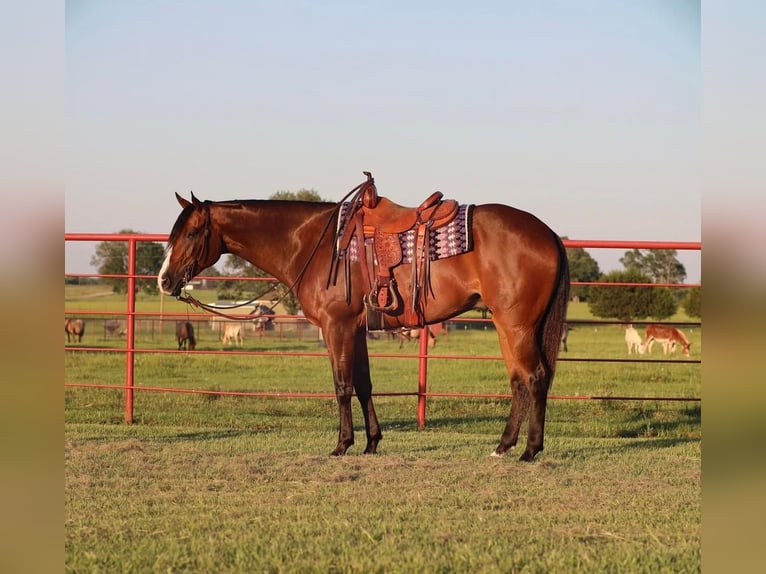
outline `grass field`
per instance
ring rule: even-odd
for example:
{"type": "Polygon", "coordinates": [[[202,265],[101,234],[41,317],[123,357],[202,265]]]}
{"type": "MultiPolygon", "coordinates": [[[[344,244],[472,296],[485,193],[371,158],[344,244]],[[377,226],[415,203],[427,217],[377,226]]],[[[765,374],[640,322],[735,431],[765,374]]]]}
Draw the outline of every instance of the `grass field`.
{"type": "MultiPolygon", "coordinates": [[[[359,409],[354,410],[357,443],[344,458],[328,458],[337,434],[337,408],[333,399],[283,399],[135,391],[135,425],[123,424],[123,392],[119,390],[65,387],[66,572],[700,572],[701,462],[701,411],[699,402],[550,400],[544,450],[532,465],[516,462],[519,447],[503,460],[490,457],[505,423],[511,401],[494,398],[429,398],[426,430],[417,430],[415,397],[377,397],[376,404],[384,435],[377,457],[361,456],[365,438],[359,409]]],[[[136,386],[212,390],[333,392],[327,357],[224,355],[214,333],[200,329],[198,349],[215,353],[137,353],[136,386]]],[[[551,394],[578,395],[700,397],[700,364],[653,361],[637,363],[596,363],[561,361],[551,394]]],[[[502,362],[449,359],[449,355],[499,355],[495,334],[484,330],[455,331],[438,341],[428,370],[430,392],[507,393],[507,379],[502,362]]],[[[372,375],[377,392],[414,392],[417,388],[416,348],[383,340],[370,341],[370,352],[402,358],[372,358],[372,375]]],[[[124,385],[125,355],[116,352],[67,351],[64,381],[124,385]]],[[[619,326],[586,326],[572,331],[564,358],[628,358],[619,326]]],[[[245,350],[321,351],[315,339],[246,336],[245,350]]],[[[94,310],[119,310],[119,299],[109,294],[83,297],[67,292],[67,309],[82,309],[96,299],[94,310]]],[[[172,333],[138,332],[139,348],[175,349],[172,333]]],[[[124,339],[107,339],[88,331],[82,345],[124,349],[124,339]]],[[[701,332],[685,329],[692,341],[692,360],[701,358],[701,332]]],[[[569,318],[588,319],[587,309],[573,306],[569,318]]],[[[153,313],[158,303],[147,297],[138,309],[153,313]]],[[[179,303],[165,301],[166,313],[179,303]]]]}

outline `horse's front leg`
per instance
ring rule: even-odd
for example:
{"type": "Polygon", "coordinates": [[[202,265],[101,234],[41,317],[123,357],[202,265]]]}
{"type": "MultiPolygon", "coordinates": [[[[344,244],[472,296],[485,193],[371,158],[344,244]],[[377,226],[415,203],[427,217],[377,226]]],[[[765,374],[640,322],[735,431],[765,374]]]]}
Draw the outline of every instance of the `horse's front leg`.
{"type": "Polygon", "coordinates": [[[355,360],[353,366],[353,384],[364,418],[367,443],[363,454],[376,454],[378,443],[382,439],[382,435],[376,414],[372,398],[372,386],[367,345],[367,334],[365,328],[359,328],[356,333],[355,342],[355,360]]]}
{"type": "Polygon", "coordinates": [[[332,366],[334,384],[339,412],[339,431],[337,445],[330,456],[341,456],[345,454],[348,448],[354,444],[354,435],[351,404],[353,392],[353,375],[355,355],[355,339],[353,334],[354,330],[344,325],[336,325],[323,327],[323,334],[332,366]]]}

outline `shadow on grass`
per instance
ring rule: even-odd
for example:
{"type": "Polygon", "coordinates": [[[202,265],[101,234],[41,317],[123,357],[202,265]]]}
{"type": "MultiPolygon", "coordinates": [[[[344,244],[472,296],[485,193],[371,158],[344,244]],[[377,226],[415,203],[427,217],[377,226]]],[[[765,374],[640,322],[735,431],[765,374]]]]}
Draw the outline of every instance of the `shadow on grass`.
{"type": "Polygon", "coordinates": [[[171,435],[166,435],[155,437],[157,442],[173,443],[182,442],[193,442],[208,441],[244,437],[253,437],[262,434],[277,432],[277,428],[264,426],[239,430],[229,429],[218,429],[200,430],[192,432],[183,432],[171,435]]]}
{"type": "Polygon", "coordinates": [[[663,448],[669,448],[685,444],[699,442],[700,439],[679,437],[673,438],[642,438],[634,440],[628,439],[613,448],[608,447],[608,450],[623,451],[626,449],[645,450],[655,450],[663,448]]]}
{"type": "Polygon", "coordinates": [[[675,412],[673,418],[668,420],[657,420],[654,416],[659,412],[651,409],[638,409],[630,416],[626,418],[625,424],[629,427],[615,432],[616,438],[649,438],[653,435],[664,435],[683,434],[685,428],[701,426],[701,405],[695,405],[675,412]]]}
{"type": "MultiPolygon", "coordinates": [[[[487,415],[475,416],[458,416],[426,417],[426,430],[431,429],[446,430],[453,429],[457,430],[463,428],[467,425],[498,425],[498,434],[502,431],[505,424],[506,418],[501,412],[494,416],[487,415]]],[[[407,419],[381,420],[380,423],[383,430],[396,430],[401,431],[418,430],[417,421],[415,417],[407,419]]]]}

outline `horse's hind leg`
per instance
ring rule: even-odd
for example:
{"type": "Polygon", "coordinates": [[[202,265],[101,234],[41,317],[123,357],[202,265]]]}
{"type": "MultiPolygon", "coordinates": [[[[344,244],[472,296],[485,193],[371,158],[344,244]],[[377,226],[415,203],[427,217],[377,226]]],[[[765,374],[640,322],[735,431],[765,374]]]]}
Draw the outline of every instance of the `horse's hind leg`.
{"type": "Polygon", "coordinates": [[[511,409],[504,432],[501,436],[500,443],[493,453],[493,456],[501,456],[510,449],[517,444],[520,428],[529,411],[529,395],[526,386],[517,378],[512,377],[511,381],[512,401],[511,409]]]}
{"type": "Polygon", "coordinates": [[[376,454],[378,443],[382,439],[382,435],[376,414],[372,398],[372,385],[369,364],[369,359],[366,339],[368,334],[364,328],[358,330],[355,340],[355,360],[353,368],[353,384],[364,418],[367,441],[364,454],[376,454]]]}
{"type": "Polygon", "coordinates": [[[524,461],[531,461],[537,453],[543,450],[545,418],[546,413],[548,389],[550,385],[550,376],[545,369],[541,361],[534,373],[530,375],[531,399],[531,409],[529,420],[527,447],[525,451],[521,456],[519,460],[524,461]]]}
{"type": "Polygon", "coordinates": [[[501,456],[517,443],[521,425],[529,414],[527,447],[519,460],[530,461],[543,449],[544,428],[548,389],[550,378],[544,367],[533,328],[517,332],[511,338],[507,334],[497,315],[494,319],[498,330],[501,348],[511,380],[512,398],[511,411],[499,444],[492,455],[501,456]]]}

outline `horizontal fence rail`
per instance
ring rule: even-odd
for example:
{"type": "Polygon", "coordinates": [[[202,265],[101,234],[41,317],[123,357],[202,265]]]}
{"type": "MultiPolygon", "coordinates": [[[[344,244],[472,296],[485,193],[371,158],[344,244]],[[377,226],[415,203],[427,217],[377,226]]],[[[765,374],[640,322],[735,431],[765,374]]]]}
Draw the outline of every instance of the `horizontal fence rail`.
{"type": "MultiPolygon", "coordinates": [[[[64,347],[68,352],[125,353],[125,385],[112,385],[65,381],[65,387],[84,387],[122,390],[125,394],[125,423],[133,424],[134,391],[279,398],[336,398],[335,393],[229,391],[135,386],[135,357],[141,354],[174,354],[187,352],[182,350],[136,347],[136,331],[149,321],[153,330],[158,321],[158,330],[162,335],[164,322],[168,322],[174,327],[177,320],[209,322],[212,315],[204,312],[190,311],[184,313],[136,312],[136,280],[156,279],[156,275],[140,275],[136,273],[136,249],[139,242],[166,242],[167,234],[131,234],[65,233],[65,242],[126,242],[128,247],[128,268],[125,274],[84,274],[66,273],[65,277],[80,278],[123,279],[127,280],[126,310],[122,312],[78,309],[65,309],[65,316],[87,316],[104,318],[104,339],[111,337],[125,337],[125,346],[121,348],[108,348],[78,345],[64,347]],[[107,335],[107,321],[116,321],[115,328],[107,335]]],[[[414,359],[418,361],[418,390],[409,392],[374,392],[375,396],[417,396],[417,418],[420,429],[425,426],[427,397],[437,397],[511,399],[512,394],[437,392],[428,392],[427,387],[428,360],[502,361],[502,356],[447,355],[428,352],[428,337],[420,336],[418,354],[370,353],[371,358],[414,359]]],[[[701,242],[624,241],[574,240],[566,239],[563,244],[568,248],[701,250],[701,242]]],[[[699,397],[579,395],[550,395],[549,399],[568,400],[670,401],[701,402],[699,397]]],[[[559,356],[558,360],[564,362],[625,363],[648,362],[655,363],[694,364],[702,361],[687,359],[653,359],[581,357],[575,358],[559,356]]],[[[225,350],[202,350],[194,352],[209,354],[311,357],[327,357],[327,352],[287,351],[250,351],[229,349],[225,350]]],[[[290,320],[301,337],[303,333],[321,342],[320,332],[300,315],[274,314],[274,320],[290,320]]],[[[665,287],[680,288],[701,287],[698,284],[618,283],[572,281],[572,285],[619,287],[626,286],[665,287]]],[[[197,278],[203,280],[226,281],[264,281],[276,283],[276,279],[269,277],[245,277],[216,276],[197,278]]],[[[617,325],[623,322],[581,319],[569,321],[570,325],[617,325]]],[[[446,323],[467,325],[473,323],[491,325],[491,319],[455,318],[446,323]]],[[[663,322],[668,325],[701,327],[701,322],[663,322]]],[[[226,314],[236,319],[246,319],[252,315],[232,311],[226,314]]],[[[649,321],[634,321],[634,325],[644,325],[649,321]]]]}

